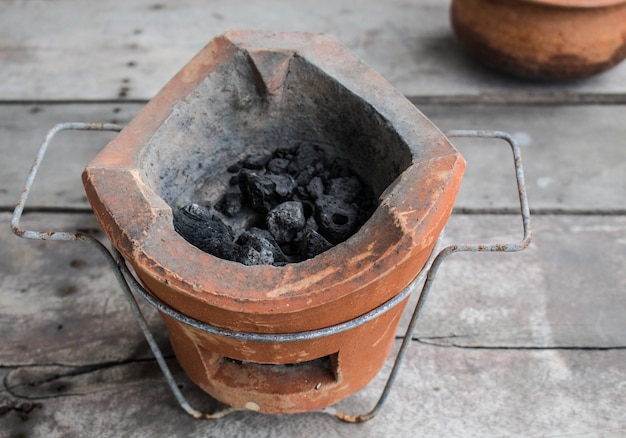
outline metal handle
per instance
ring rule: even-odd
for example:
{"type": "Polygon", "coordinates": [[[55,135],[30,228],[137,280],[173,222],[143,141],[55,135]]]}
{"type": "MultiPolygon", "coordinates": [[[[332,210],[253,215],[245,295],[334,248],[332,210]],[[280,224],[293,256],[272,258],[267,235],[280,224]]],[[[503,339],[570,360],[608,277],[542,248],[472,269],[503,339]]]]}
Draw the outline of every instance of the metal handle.
{"type": "Polygon", "coordinates": [[[119,131],[123,128],[118,124],[100,123],[69,122],[55,125],[47,134],[39,149],[28,176],[19,200],[14,210],[11,221],[11,229],[18,236],[29,239],[46,240],[87,240],[88,236],[82,233],[77,233],[46,231],[46,232],[26,230],[20,226],[20,220],[22,216],[26,202],[30,193],[33,184],[49,145],[54,136],[58,133],[65,130],[119,131]]]}
{"type": "MultiPolygon", "coordinates": [[[[530,212],[523,169],[520,149],[514,137],[507,133],[499,131],[477,130],[453,130],[446,132],[446,137],[488,138],[501,139],[506,141],[510,145],[513,155],[515,174],[523,226],[523,237],[519,242],[513,243],[470,244],[454,245],[455,249],[450,249],[451,253],[463,251],[516,252],[524,249],[531,243],[532,233],[530,223],[530,212]]],[[[446,251],[447,248],[441,251],[446,251]]]]}

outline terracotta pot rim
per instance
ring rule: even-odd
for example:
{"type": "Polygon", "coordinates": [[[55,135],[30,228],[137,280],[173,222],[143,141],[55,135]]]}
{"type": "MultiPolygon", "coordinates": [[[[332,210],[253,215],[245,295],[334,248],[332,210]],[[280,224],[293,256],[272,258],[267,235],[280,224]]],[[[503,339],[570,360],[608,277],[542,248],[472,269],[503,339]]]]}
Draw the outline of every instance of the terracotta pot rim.
{"type": "Polygon", "coordinates": [[[517,1],[542,5],[576,9],[595,9],[626,4],[626,0],[517,0],[517,1]]]}
{"type": "Polygon", "coordinates": [[[472,56],[487,66],[515,76],[542,81],[554,81],[575,80],[603,72],[620,63],[626,56],[626,41],[623,37],[626,23],[626,0],[453,0],[450,10],[450,20],[456,37],[472,56]]]}

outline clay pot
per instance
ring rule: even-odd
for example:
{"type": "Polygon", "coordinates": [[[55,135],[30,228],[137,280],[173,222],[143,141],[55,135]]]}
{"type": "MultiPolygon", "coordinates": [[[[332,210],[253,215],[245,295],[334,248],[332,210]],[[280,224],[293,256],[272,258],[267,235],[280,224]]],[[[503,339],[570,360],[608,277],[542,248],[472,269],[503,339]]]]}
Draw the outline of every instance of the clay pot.
{"type": "MultiPolygon", "coordinates": [[[[86,192],[101,227],[150,292],[180,313],[220,328],[251,333],[295,333],[334,326],[365,314],[399,294],[413,279],[425,263],[453,207],[465,162],[443,134],[397,91],[335,41],[319,34],[231,31],[213,40],[176,75],[87,167],[82,177],[86,192]],[[206,179],[227,175],[226,167],[256,149],[271,150],[305,138],[352,162],[354,170],[372,186],[381,202],[370,220],[350,239],[311,259],[282,266],[248,266],[214,257],[189,244],[175,232],[172,221],[172,207],[193,197],[193,189],[206,179]]],[[[310,411],[328,406],[364,387],[382,366],[390,350],[405,302],[362,326],[314,340],[266,343],[211,335],[163,315],[176,356],[189,377],[213,397],[232,406],[273,413],[310,411]]]]}
{"type": "Polygon", "coordinates": [[[604,71],[616,65],[626,57],[626,1],[622,0],[453,0],[450,11],[452,26],[458,38],[470,53],[486,65],[517,76],[542,80],[560,80],[580,78],[604,71]]]}

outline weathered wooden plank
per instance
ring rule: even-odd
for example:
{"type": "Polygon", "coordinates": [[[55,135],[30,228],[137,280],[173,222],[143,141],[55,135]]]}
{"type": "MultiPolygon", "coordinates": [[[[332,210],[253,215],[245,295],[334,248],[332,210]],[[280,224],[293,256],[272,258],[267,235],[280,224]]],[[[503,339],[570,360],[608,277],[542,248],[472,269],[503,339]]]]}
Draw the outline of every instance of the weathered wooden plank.
{"type": "Polygon", "coordinates": [[[552,84],[537,84],[510,78],[488,70],[468,57],[453,36],[448,17],[449,2],[426,0],[408,2],[397,0],[383,2],[371,0],[355,3],[349,0],[321,3],[313,0],[301,0],[287,4],[276,0],[261,2],[218,0],[209,3],[196,0],[173,2],[144,0],[121,4],[113,0],[95,2],[88,7],[76,0],[48,1],[4,2],[0,22],[0,99],[93,99],[150,98],[197,52],[214,36],[232,28],[323,32],[335,36],[406,95],[415,96],[483,95],[487,94],[626,93],[626,63],[604,74],[581,81],[552,84]]]}
{"type": "MultiPolygon", "coordinates": [[[[531,208],[570,211],[624,211],[626,195],[626,125],[623,121],[626,116],[626,106],[482,106],[424,105],[419,107],[440,129],[482,129],[504,131],[514,135],[521,147],[531,208]]],[[[518,204],[510,149],[505,142],[497,140],[452,139],[467,159],[468,165],[457,203],[460,208],[492,208],[518,209],[518,204]]]]}
{"type": "MultiPolygon", "coordinates": [[[[588,216],[535,216],[532,220],[534,231],[533,244],[523,252],[502,254],[455,254],[448,258],[441,267],[417,328],[416,337],[436,344],[478,347],[562,347],[601,348],[626,347],[626,320],[623,316],[626,306],[626,275],[623,268],[626,264],[626,217],[588,216]]],[[[515,242],[521,239],[521,219],[513,216],[453,215],[446,229],[446,242],[515,242]]]]}
{"type": "MultiPolygon", "coordinates": [[[[118,362],[133,358],[151,357],[151,354],[112,271],[98,252],[87,244],[75,242],[27,241],[12,235],[9,226],[9,215],[3,212],[0,216],[0,326],[0,367],[30,364],[48,364],[81,366],[106,362],[118,362]]],[[[79,230],[103,237],[93,216],[88,214],[74,215],[38,215],[25,215],[23,223],[27,229],[46,231],[72,231],[79,230]]],[[[160,344],[167,354],[171,352],[161,320],[152,308],[147,308],[146,314],[160,344]]]]}
{"type": "MultiPolygon", "coordinates": [[[[514,134],[519,140],[522,150],[531,208],[570,211],[623,211],[626,197],[626,125],[622,122],[626,114],[626,106],[511,106],[506,108],[489,106],[424,105],[419,108],[441,129],[486,129],[503,130],[514,134]]],[[[0,105],[0,156],[11,157],[11,163],[0,175],[0,207],[11,208],[17,201],[35,153],[48,129],[61,121],[90,121],[127,123],[143,105],[137,104],[75,105],[0,105]]],[[[34,207],[88,208],[80,179],[83,167],[112,137],[113,133],[62,133],[53,141],[28,205],[34,207]]],[[[518,204],[511,155],[507,144],[498,140],[453,139],[467,160],[468,165],[456,206],[461,209],[479,209],[483,210],[516,209],[518,204]]]]}
{"type": "MultiPolygon", "coordinates": [[[[77,436],[117,437],[131,434],[136,437],[161,436],[203,437],[207,436],[272,437],[313,436],[341,437],[356,433],[363,437],[392,436],[396,437],[433,436],[539,436],[566,435],[619,437],[626,433],[625,395],[626,351],[539,351],[463,349],[432,346],[418,344],[409,349],[405,363],[389,398],[379,415],[369,422],[360,425],[344,424],[330,417],[316,413],[293,415],[269,416],[248,412],[238,412],[217,421],[193,420],[178,407],[164,382],[159,379],[155,362],[122,364],[96,370],[91,374],[62,375],[46,384],[51,394],[30,386],[18,378],[28,375],[31,380],[47,376],[48,370],[42,370],[40,377],[36,368],[12,371],[6,381],[20,397],[6,402],[20,404],[25,400],[36,405],[24,419],[16,410],[0,415],[0,437],[10,437],[19,435],[48,437],[77,436]]],[[[348,413],[369,412],[377,398],[389,367],[389,362],[384,371],[366,388],[338,405],[348,413]]],[[[215,402],[196,388],[177,369],[175,377],[194,406],[204,410],[214,409],[215,402]]]]}

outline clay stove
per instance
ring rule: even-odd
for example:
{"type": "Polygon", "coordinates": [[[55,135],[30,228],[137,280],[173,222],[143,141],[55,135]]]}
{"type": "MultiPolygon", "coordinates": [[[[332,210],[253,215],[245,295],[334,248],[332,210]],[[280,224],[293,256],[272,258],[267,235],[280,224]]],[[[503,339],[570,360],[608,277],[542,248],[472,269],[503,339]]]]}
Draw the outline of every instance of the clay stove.
{"type": "MultiPolygon", "coordinates": [[[[186,316],[231,331],[264,334],[298,333],[332,327],[363,315],[391,300],[408,286],[425,264],[452,209],[466,162],[441,132],[388,83],[331,38],[316,34],[231,31],[213,40],[166,85],[122,132],[88,165],[83,175],[86,193],[104,231],[152,295],[186,316]],[[372,217],[348,240],[311,259],[282,266],[248,266],[214,257],[189,244],[173,228],[172,209],[211,194],[205,191],[226,175],[228,165],[251,153],[271,150],[298,141],[314,142],[330,154],[350,162],[355,172],[373,188],[379,204],[372,217]]],[[[210,334],[163,314],[177,358],[189,377],[213,397],[231,406],[269,413],[307,412],[328,406],[363,388],[381,368],[392,345],[406,298],[401,304],[357,327],[321,338],[291,342],[259,342],[210,334]]]]}

